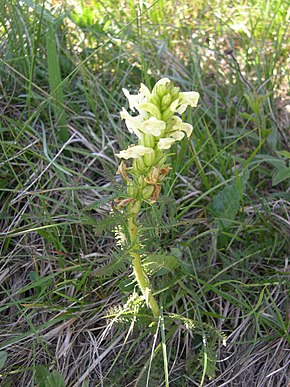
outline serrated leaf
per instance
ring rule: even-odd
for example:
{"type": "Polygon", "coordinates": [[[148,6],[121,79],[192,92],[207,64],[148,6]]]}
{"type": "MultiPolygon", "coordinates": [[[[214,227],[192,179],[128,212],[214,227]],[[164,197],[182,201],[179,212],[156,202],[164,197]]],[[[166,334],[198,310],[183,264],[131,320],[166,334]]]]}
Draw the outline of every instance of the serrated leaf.
{"type": "Polygon", "coordinates": [[[9,354],[5,351],[0,351],[0,371],[3,368],[6,362],[8,355],[9,354]]]}
{"type": "Polygon", "coordinates": [[[218,222],[218,226],[222,228],[229,226],[236,216],[239,210],[242,194],[244,190],[249,177],[248,171],[245,171],[244,175],[239,179],[234,180],[232,183],[226,186],[218,193],[214,196],[212,202],[211,209],[214,215],[218,222]]]}
{"type": "Polygon", "coordinates": [[[152,254],[143,259],[143,264],[147,271],[151,274],[163,275],[164,274],[170,271],[172,272],[174,270],[180,266],[180,262],[179,261],[175,256],[166,254],[158,253],[156,254],[152,254]]]}
{"type": "Polygon", "coordinates": [[[272,178],[272,185],[274,186],[288,179],[290,179],[290,167],[281,169],[274,174],[272,178]]]}

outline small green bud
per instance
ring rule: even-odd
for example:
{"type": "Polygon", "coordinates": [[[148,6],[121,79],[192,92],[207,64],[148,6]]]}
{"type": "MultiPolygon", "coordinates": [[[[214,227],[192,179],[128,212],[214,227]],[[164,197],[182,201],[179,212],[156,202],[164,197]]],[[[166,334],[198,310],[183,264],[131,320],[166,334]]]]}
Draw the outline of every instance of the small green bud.
{"type": "Polygon", "coordinates": [[[149,135],[145,134],[143,138],[144,147],[145,146],[150,148],[154,148],[155,144],[155,139],[153,135],[149,135]]]}
{"type": "Polygon", "coordinates": [[[146,169],[147,168],[143,160],[143,158],[139,157],[141,158],[136,159],[136,166],[138,171],[140,172],[144,172],[146,169]]]}
{"type": "Polygon", "coordinates": [[[140,210],[141,206],[141,202],[140,201],[136,201],[131,208],[130,211],[131,212],[135,214],[138,214],[140,210]]]}
{"type": "Polygon", "coordinates": [[[172,98],[171,100],[171,96],[168,92],[162,99],[161,104],[161,108],[162,110],[166,110],[169,106],[171,102],[172,98]]]}
{"type": "Polygon", "coordinates": [[[152,152],[152,153],[144,155],[143,157],[145,165],[148,167],[152,166],[154,164],[155,160],[155,152],[152,152]]]}
{"type": "Polygon", "coordinates": [[[154,190],[154,186],[147,185],[142,191],[142,196],[144,200],[150,199],[152,195],[154,190]]]}
{"type": "Polygon", "coordinates": [[[129,196],[134,198],[137,197],[138,193],[138,188],[135,184],[131,184],[127,186],[127,192],[129,196]]]}
{"type": "Polygon", "coordinates": [[[162,166],[166,163],[168,156],[168,155],[163,155],[158,161],[158,166],[160,167],[164,167],[162,166]]]}
{"type": "Polygon", "coordinates": [[[174,113],[171,109],[171,104],[162,114],[162,120],[166,121],[167,122],[174,114],[174,113]]]}
{"type": "Polygon", "coordinates": [[[179,96],[180,88],[178,87],[173,87],[172,91],[171,92],[172,99],[176,99],[180,97],[179,96]]]}
{"type": "Polygon", "coordinates": [[[158,85],[155,92],[156,92],[157,95],[162,98],[167,92],[168,88],[168,86],[164,84],[160,85],[158,85]]]}
{"type": "Polygon", "coordinates": [[[160,106],[160,100],[158,96],[153,94],[150,98],[149,102],[153,104],[158,107],[159,110],[160,106]]]}
{"type": "Polygon", "coordinates": [[[158,107],[152,103],[148,102],[144,102],[139,105],[141,109],[146,111],[146,112],[150,113],[155,117],[158,119],[161,119],[161,115],[160,111],[158,107]]]}

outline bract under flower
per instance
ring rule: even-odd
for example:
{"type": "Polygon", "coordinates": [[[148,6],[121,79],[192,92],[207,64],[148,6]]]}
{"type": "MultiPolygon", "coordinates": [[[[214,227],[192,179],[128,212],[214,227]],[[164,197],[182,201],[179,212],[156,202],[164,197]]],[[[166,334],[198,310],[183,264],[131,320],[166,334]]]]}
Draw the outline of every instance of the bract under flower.
{"type": "Polygon", "coordinates": [[[141,145],[131,145],[125,150],[120,151],[120,153],[116,154],[117,157],[126,159],[126,160],[130,158],[137,159],[147,154],[151,154],[155,151],[151,148],[145,147],[141,145]]]}

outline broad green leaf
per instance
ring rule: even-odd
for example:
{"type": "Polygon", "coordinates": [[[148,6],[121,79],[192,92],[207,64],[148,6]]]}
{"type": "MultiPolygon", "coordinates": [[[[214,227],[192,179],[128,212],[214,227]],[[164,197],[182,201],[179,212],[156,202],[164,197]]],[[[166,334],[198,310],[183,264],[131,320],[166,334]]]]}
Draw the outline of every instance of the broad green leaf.
{"type": "Polygon", "coordinates": [[[223,228],[229,226],[236,216],[239,210],[243,192],[249,177],[248,171],[245,171],[242,177],[238,179],[238,178],[231,183],[226,186],[218,193],[214,196],[212,202],[211,209],[214,215],[218,222],[219,227],[223,228]]]}
{"type": "Polygon", "coordinates": [[[4,366],[8,356],[8,353],[5,351],[0,351],[0,371],[4,366]]]}
{"type": "Polygon", "coordinates": [[[284,168],[279,170],[273,175],[272,180],[272,185],[274,186],[288,179],[290,179],[290,167],[286,168],[284,168]]]}

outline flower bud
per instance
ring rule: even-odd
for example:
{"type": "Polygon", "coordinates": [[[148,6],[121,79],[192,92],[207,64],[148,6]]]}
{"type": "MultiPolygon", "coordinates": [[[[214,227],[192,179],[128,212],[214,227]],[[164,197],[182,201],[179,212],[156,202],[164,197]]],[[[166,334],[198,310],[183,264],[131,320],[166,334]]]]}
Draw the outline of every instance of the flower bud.
{"type": "Polygon", "coordinates": [[[141,207],[141,203],[140,201],[136,201],[132,206],[130,210],[130,212],[135,213],[133,214],[138,214],[138,211],[139,213],[141,207]]]}
{"type": "Polygon", "coordinates": [[[154,190],[154,186],[147,185],[142,191],[142,196],[144,200],[146,200],[150,198],[151,198],[152,195],[154,190]]]}
{"type": "Polygon", "coordinates": [[[171,109],[171,104],[162,114],[162,118],[164,121],[168,121],[174,114],[174,113],[171,109]]]}
{"type": "Polygon", "coordinates": [[[160,108],[160,100],[158,96],[153,94],[150,98],[149,102],[153,103],[155,105],[159,108],[160,108]]]}
{"type": "Polygon", "coordinates": [[[166,110],[169,106],[171,102],[172,98],[171,100],[171,96],[168,92],[162,99],[161,104],[161,108],[162,110],[166,110]]]}
{"type": "Polygon", "coordinates": [[[150,154],[144,155],[143,159],[146,166],[149,167],[153,165],[155,161],[155,152],[153,152],[150,154]]]}
{"type": "Polygon", "coordinates": [[[162,98],[166,93],[167,92],[167,88],[166,84],[162,84],[157,86],[155,91],[158,96],[162,98]]]}
{"type": "Polygon", "coordinates": [[[138,188],[135,184],[131,184],[127,186],[127,192],[129,196],[133,198],[136,197],[137,197],[138,193],[138,188]]]}
{"type": "Polygon", "coordinates": [[[139,157],[141,158],[136,159],[136,166],[138,171],[140,172],[144,172],[146,169],[147,168],[144,162],[143,158],[139,157]]]}
{"type": "Polygon", "coordinates": [[[153,135],[149,135],[145,134],[143,140],[144,146],[151,148],[154,148],[155,144],[155,139],[153,135]]]}

